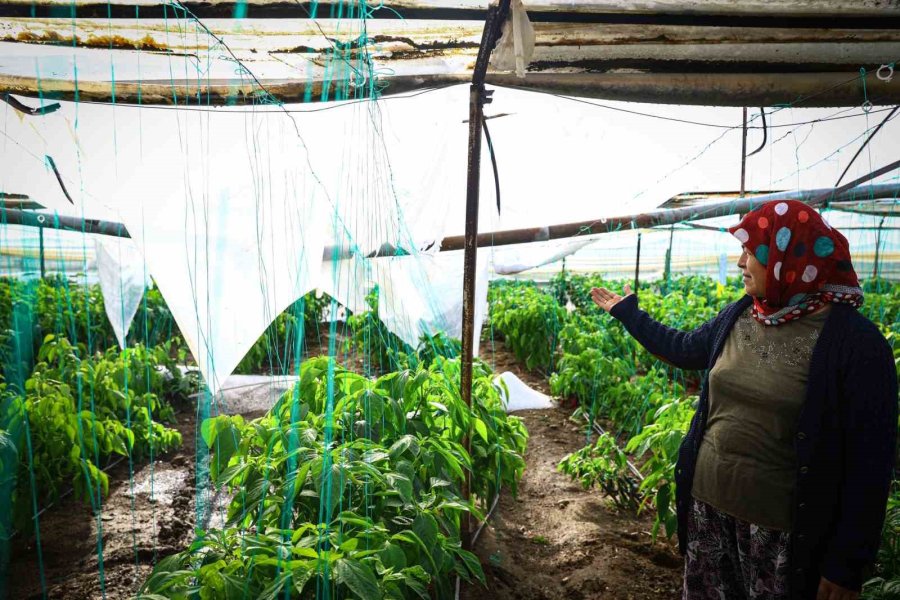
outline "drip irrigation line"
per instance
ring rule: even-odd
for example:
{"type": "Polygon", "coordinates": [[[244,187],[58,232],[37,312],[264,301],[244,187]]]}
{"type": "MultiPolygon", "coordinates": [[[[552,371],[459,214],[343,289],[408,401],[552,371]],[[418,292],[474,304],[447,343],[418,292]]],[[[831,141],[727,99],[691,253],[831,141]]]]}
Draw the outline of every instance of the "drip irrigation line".
{"type": "Polygon", "coordinates": [[[851,159],[842,173],[835,183],[835,187],[837,187],[843,179],[856,159],[860,155],[862,151],[875,136],[879,131],[893,116],[900,108],[900,104],[891,109],[889,113],[869,135],[851,159]]]}

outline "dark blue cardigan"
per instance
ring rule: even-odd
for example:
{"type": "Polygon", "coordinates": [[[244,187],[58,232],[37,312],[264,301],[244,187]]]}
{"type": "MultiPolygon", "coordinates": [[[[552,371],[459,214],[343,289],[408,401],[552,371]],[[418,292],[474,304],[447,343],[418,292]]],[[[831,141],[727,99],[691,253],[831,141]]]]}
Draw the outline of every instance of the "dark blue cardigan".
{"type": "MultiPolygon", "coordinates": [[[[820,576],[846,588],[860,590],[865,568],[874,561],[879,545],[896,453],[898,414],[898,385],[892,351],[876,326],[853,308],[835,304],[827,318],[811,358],[807,396],[798,422],[795,444],[798,460],[793,515],[791,562],[791,598],[815,598],[820,576]]],[[[695,466],[708,415],[708,370],[713,367],[738,316],[751,305],[749,295],[723,309],[714,319],[689,333],[666,327],[638,308],[637,297],[631,294],[610,311],[648,351],[685,370],[705,370],[697,409],[680,450],[676,468],[676,501],[680,550],[685,552],[687,524],[695,466]]]]}

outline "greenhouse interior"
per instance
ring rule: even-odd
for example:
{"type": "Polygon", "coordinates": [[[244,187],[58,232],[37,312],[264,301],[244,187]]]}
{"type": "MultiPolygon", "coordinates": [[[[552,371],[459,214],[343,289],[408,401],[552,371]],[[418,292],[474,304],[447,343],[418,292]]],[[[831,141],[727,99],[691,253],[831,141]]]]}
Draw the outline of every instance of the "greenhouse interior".
{"type": "Polygon", "coordinates": [[[0,0],[0,598],[21,599],[651,599],[900,599],[900,475],[897,471],[897,384],[900,379],[900,72],[900,5],[876,0],[385,0],[376,4],[346,0],[0,0]]]}

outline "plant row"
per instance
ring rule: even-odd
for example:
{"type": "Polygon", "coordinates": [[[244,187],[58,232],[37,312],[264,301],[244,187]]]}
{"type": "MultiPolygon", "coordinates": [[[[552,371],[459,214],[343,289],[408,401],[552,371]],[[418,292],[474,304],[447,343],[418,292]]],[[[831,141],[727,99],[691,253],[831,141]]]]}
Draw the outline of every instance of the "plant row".
{"type": "Polygon", "coordinates": [[[11,501],[11,510],[4,515],[0,525],[8,536],[10,529],[29,530],[34,526],[33,516],[38,508],[56,500],[69,488],[74,488],[77,497],[96,506],[108,492],[108,478],[104,470],[117,456],[138,460],[166,452],[181,445],[181,434],[163,424],[174,419],[170,398],[185,398],[197,383],[181,373],[165,346],[149,349],[139,344],[122,351],[111,349],[102,354],[88,354],[83,345],[73,345],[65,339],[48,335],[39,349],[36,366],[21,386],[0,382],[0,469],[3,475],[1,498],[11,501]]]}
{"type": "Polygon", "coordinates": [[[203,440],[211,451],[210,472],[214,484],[232,494],[223,526],[200,533],[187,549],[160,562],[142,588],[141,598],[317,598],[451,598],[454,578],[484,581],[478,558],[461,548],[461,529],[465,518],[481,519],[486,506],[504,484],[514,492],[523,471],[527,432],[519,419],[506,415],[502,389],[495,386],[489,368],[476,363],[472,407],[466,406],[459,394],[459,361],[437,357],[429,364],[371,379],[343,369],[327,356],[303,362],[299,381],[265,416],[248,422],[238,416],[220,416],[202,423],[203,440]]]}

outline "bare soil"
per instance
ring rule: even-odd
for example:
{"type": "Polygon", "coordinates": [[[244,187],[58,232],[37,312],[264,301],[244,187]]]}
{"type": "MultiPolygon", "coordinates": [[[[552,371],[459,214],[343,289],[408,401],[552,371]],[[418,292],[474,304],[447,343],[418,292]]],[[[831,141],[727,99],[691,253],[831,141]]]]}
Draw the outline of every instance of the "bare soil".
{"type": "MultiPolygon", "coordinates": [[[[584,446],[587,442],[586,423],[571,421],[571,408],[557,408],[549,410],[531,410],[514,413],[524,419],[529,435],[525,472],[516,499],[505,489],[491,518],[476,540],[475,549],[485,570],[487,585],[464,585],[460,597],[466,600],[509,600],[668,599],[675,600],[681,597],[683,563],[673,542],[651,539],[652,516],[637,517],[619,510],[598,490],[586,490],[555,468],[564,456],[584,446]]],[[[534,389],[550,395],[546,377],[524,370],[501,340],[486,341],[481,344],[481,357],[498,372],[511,371],[534,389]]]]}
{"type": "Polygon", "coordinates": [[[9,574],[9,599],[42,599],[41,565],[48,598],[74,600],[105,598],[112,600],[132,597],[159,559],[181,550],[191,541],[194,526],[195,472],[195,451],[194,416],[189,410],[177,413],[175,428],[181,432],[184,441],[180,450],[168,453],[152,463],[135,464],[131,468],[126,460],[108,470],[110,492],[96,515],[91,506],[70,496],[46,510],[39,518],[40,546],[35,535],[17,535],[12,542],[12,558],[9,574]]]}
{"type": "Polygon", "coordinates": [[[571,410],[557,408],[549,410],[532,410],[515,413],[523,418],[530,435],[526,457],[527,466],[516,499],[506,490],[491,518],[476,541],[475,551],[481,560],[486,574],[487,588],[477,585],[465,585],[461,597],[467,600],[485,599],[500,600],[584,600],[598,598],[623,599],[680,599],[682,561],[672,544],[661,541],[653,542],[649,534],[653,520],[622,513],[599,491],[586,491],[567,476],[556,471],[556,465],[565,455],[584,446],[586,439],[584,425],[570,421],[571,410]]]}

